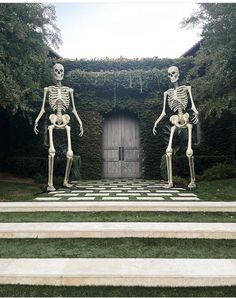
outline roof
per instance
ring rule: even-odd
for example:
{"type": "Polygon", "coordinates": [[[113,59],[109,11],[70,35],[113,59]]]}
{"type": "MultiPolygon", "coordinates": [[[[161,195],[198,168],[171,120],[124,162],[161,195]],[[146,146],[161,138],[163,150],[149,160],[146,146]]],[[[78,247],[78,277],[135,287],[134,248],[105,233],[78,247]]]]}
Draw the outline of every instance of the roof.
{"type": "Polygon", "coordinates": [[[200,40],[189,49],[183,54],[180,56],[183,57],[195,56],[202,46],[203,40],[204,40],[203,38],[200,40]]]}
{"type": "Polygon", "coordinates": [[[63,59],[63,57],[61,56],[55,51],[53,49],[49,48],[48,55],[50,58],[63,59]]]}

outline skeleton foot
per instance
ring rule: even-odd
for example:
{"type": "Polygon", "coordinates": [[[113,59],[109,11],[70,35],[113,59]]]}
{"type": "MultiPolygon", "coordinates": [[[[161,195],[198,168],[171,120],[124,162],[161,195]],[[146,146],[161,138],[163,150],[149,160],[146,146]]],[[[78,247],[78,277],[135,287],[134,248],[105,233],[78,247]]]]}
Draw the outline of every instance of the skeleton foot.
{"type": "Polygon", "coordinates": [[[189,189],[195,189],[196,187],[196,183],[194,182],[190,182],[188,186],[189,189]]]}
{"type": "Polygon", "coordinates": [[[70,182],[64,181],[63,186],[67,188],[71,188],[75,185],[68,183],[70,182]]]}
{"type": "Polygon", "coordinates": [[[48,185],[47,188],[48,193],[49,192],[54,191],[56,190],[54,186],[52,185],[48,185]]]}
{"type": "Polygon", "coordinates": [[[169,183],[165,185],[164,184],[164,188],[167,188],[168,189],[173,187],[173,183],[169,183]]]}

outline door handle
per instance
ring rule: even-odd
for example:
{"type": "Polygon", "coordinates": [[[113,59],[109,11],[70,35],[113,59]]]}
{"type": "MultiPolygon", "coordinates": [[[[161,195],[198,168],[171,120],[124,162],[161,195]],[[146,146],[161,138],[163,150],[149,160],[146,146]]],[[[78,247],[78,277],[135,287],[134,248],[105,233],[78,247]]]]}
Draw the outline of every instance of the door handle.
{"type": "Polygon", "coordinates": [[[119,152],[118,153],[120,162],[121,161],[125,160],[124,159],[124,147],[119,147],[119,152]]]}
{"type": "Polygon", "coordinates": [[[122,156],[121,147],[119,147],[119,154],[118,152],[119,156],[119,160],[122,160],[122,156]]]}
{"type": "Polygon", "coordinates": [[[122,147],[122,159],[124,162],[124,147],[122,147]]]}

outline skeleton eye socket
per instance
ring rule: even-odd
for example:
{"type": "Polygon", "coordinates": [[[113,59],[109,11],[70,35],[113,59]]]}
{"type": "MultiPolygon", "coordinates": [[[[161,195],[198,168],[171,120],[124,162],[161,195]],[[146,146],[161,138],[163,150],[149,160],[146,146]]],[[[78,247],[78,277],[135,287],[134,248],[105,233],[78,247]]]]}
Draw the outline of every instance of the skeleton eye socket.
{"type": "Polygon", "coordinates": [[[175,75],[175,71],[174,72],[173,70],[172,75],[175,75]]]}
{"type": "Polygon", "coordinates": [[[61,68],[60,72],[62,73],[63,71],[61,68]]]}

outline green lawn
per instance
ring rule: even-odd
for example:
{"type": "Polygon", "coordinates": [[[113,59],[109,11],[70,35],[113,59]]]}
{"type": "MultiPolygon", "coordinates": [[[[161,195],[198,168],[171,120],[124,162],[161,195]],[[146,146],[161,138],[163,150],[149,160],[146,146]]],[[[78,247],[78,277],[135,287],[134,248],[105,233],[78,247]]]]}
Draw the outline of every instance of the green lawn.
{"type": "Polygon", "coordinates": [[[236,240],[194,239],[140,238],[74,238],[72,239],[0,239],[0,258],[86,258],[158,258],[236,258],[236,240]]]}
{"type": "Polygon", "coordinates": [[[41,185],[12,182],[6,181],[0,181],[0,201],[13,201],[26,200],[30,200],[37,194],[42,192],[42,188],[41,185]]]}
{"type": "Polygon", "coordinates": [[[236,213],[218,212],[150,212],[19,212],[13,213],[0,213],[0,222],[99,222],[103,221],[126,222],[236,222],[236,213]]]}
{"type": "Polygon", "coordinates": [[[213,200],[224,201],[222,200],[232,201],[236,200],[236,179],[228,179],[226,180],[205,181],[202,181],[198,183],[197,182],[197,187],[194,193],[196,193],[201,200],[209,200],[209,201],[213,200]]]}

